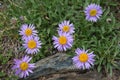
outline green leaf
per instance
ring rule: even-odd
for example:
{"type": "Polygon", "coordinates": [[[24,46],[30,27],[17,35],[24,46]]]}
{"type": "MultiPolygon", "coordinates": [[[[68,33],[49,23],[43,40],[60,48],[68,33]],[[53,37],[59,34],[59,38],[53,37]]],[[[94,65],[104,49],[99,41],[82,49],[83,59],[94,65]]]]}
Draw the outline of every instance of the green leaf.
{"type": "Polygon", "coordinates": [[[6,75],[4,72],[0,72],[0,77],[2,77],[6,75]]]}

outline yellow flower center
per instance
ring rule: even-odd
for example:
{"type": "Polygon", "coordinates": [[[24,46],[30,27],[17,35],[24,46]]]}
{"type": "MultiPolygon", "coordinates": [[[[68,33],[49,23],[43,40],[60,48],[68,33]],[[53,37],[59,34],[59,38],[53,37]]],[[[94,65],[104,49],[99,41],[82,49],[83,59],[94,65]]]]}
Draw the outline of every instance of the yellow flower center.
{"type": "Polygon", "coordinates": [[[23,71],[28,69],[28,63],[24,62],[23,61],[20,65],[20,69],[23,70],[23,71]]]}
{"type": "Polygon", "coordinates": [[[79,60],[82,62],[86,62],[88,59],[88,55],[85,53],[81,53],[79,56],[79,60]]]}
{"type": "Polygon", "coordinates": [[[68,32],[70,28],[69,26],[64,26],[63,29],[64,32],[68,32]]]}
{"type": "Polygon", "coordinates": [[[97,10],[95,9],[91,9],[90,12],[90,16],[96,16],[97,12],[97,10]]]}
{"type": "Polygon", "coordinates": [[[64,36],[60,36],[59,41],[59,43],[63,45],[67,43],[67,38],[64,36]]]}
{"type": "Polygon", "coordinates": [[[36,47],[36,45],[37,45],[35,40],[30,40],[28,43],[28,48],[32,49],[36,47]]]}
{"type": "Polygon", "coordinates": [[[32,30],[29,28],[28,27],[25,31],[25,35],[28,36],[32,35],[32,30]]]}

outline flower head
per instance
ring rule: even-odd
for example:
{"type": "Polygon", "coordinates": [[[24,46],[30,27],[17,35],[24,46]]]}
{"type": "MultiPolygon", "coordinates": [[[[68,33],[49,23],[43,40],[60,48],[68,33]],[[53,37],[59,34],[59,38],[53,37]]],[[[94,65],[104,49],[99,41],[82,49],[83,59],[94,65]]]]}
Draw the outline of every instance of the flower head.
{"type": "Polygon", "coordinates": [[[92,53],[94,52],[88,53],[88,50],[85,50],[87,51],[77,48],[75,51],[75,52],[77,55],[72,58],[73,60],[73,62],[77,68],[82,69],[89,69],[93,64],[94,66],[94,60],[95,62],[94,58],[96,56],[92,53]]]}
{"type": "Polygon", "coordinates": [[[27,38],[25,38],[25,43],[23,45],[26,50],[27,53],[30,54],[34,54],[38,52],[39,50],[40,47],[41,49],[41,41],[39,41],[39,37],[35,36],[33,36],[35,37],[31,36],[27,38]]]}
{"type": "Polygon", "coordinates": [[[74,33],[74,29],[75,29],[73,24],[71,23],[70,25],[70,21],[65,21],[67,20],[64,21],[59,24],[59,28],[57,29],[63,32],[70,33],[70,34],[74,33]]]}
{"type": "Polygon", "coordinates": [[[35,64],[34,63],[32,64],[29,63],[32,58],[33,57],[26,56],[21,59],[14,59],[14,67],[13,65],[12,70],[13,70],[15,71],[15,75],[20,76],[18,77],[23,78],[29,76],[29,73],[33,73],[33,71],[31,71],[35,68],[35,64]]]}
{"type": "Polygon", "coordinates": [[[100,17],[103,12],[102,11],[101,7],[99,5],[93,4],[88,5],[85,9],[85,11],[84,11],[86,16],[86,20],[96,22],[100,17]]]}
{"type": "Polygon", "coordinates": [[[33,24],[27,25],[29,24],[24,24],[21,26],[21,30],[19,31],[20,33],[18,34],[22,35],[22,39],[24,40],[26,38],[30,36],[36,36],[37,34],[37,30],[36,32],[35,28],[33,24]]]}
{"type": "Polygon", "coordinates": [[[52,40],[53,39],[54,40],[53,45],[54,43],[54,48],[57,48],[59,52],[60,51],[66,51],[66,50],[71,48],[73,43],[73,37],[68,33],[62,33],[61,31],[57,32],[59,33],[59,37],[53,36],[52,40]]]}

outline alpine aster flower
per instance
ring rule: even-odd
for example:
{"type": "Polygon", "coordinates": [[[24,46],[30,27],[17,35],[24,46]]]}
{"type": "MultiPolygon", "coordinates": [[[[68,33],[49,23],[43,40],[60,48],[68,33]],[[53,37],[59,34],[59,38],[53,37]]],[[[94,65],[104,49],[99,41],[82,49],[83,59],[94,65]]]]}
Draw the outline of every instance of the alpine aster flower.
{"type": "Polygon", "coordinates": [[[37,35],[37,31],[35,30],[35,26],[33,24],[27,25],[29,24],[24,24],[21,26],[21,30],[19,31],[20,33],[18,34],[22,35],[22,39],[24,40],[26,38],[30,36],[36,36],[37,35]]]}
{"type": "Polygon", "coordinates": [[[27,53],[30,54],[34,54],[38,52],[39,50],[40,47],[41,49],[41,41],[39,41],[39,37],[35,36],[32,36],[25,38],[25,43],[23,45],[26,50],[27,53]]]}
{"type": "Polygon", "coordinates": [[[102,11],[101,7],[99,5],[93,4],[88,5],[85,9],[85,11],[84,11],[86,16],[86,20],[96,22],[100,17],[103,12],[102,11]]]}
{"type": "Polygon", "coordinates": [[[14,59],[14,67],[13,65],[12,70],[16,71],[15,72],[15,75],[19,76],[20,78],[24,78],[30,75],[29,74],[29,73],[33,73],[33,71],[31,71],[35,68],[35,64],[34,63],[32,64],[29,63],[32,58],[33,57],[26,56],[21,59],[14,59]]]}
{"type": "Polygon", "coordinates": [[[70,23],[70,21],[66,21],[66,20],[62,22],[59,24],[59,26],[58,30],[63,32],[70,33],[70,34],[74,33],[74,28],[75,30],[73,23],[70,23]]]}
{"type": "Polygon", "coordinates": [[[94,66],[94,60],[95,62],[94,57],[96,56],[92,53],[94,52],[88,53],[88,50],[85,50],[87,51],[77,48],[75,51],[76,54],[77,55],[72,58],[73,60],[73,62],[77,68],[82,69],[89,69],[93,64],[94,66]]]}
{"type": "Polygon", "coordinates": [[[54,48],[57,48],[59,52],[60,51],[66,51],[66,50],[71,48],[73,43],[73,37],[68,33],[62,33],[61,31],[57,32],[59,33],[59,37],[58,38],[55,36],[54,35],[52,39],[54,40],[53,45],[54,43],[54,48]]]}

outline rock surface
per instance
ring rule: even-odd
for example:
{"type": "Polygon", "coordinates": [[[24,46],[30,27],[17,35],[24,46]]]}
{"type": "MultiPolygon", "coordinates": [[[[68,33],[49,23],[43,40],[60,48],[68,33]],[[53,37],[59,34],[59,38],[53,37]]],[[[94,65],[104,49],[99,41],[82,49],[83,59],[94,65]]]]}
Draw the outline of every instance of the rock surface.
{"type": "MultiPolygon", "coordinates": [[[[58,53],[54,55],[41,60],[36,63],[36,67],[37,65],[36,69],[35,69],[33,74],[29,74],[31,75],[25,79],[24,80],[120,80],[120,78],[110,79],[111,78],[107,79],[109,78],[103,78],[103,75],[101,73],[97,73],[99,72],[92,70],[94,71],[90,70],[89,71],[87,70],[80,70],[75,67],[72,62],[72,58],[70,56],[63,53],[58,53]]],[[[22,80],[24,79],[20,79],[22,80]]]]}

